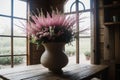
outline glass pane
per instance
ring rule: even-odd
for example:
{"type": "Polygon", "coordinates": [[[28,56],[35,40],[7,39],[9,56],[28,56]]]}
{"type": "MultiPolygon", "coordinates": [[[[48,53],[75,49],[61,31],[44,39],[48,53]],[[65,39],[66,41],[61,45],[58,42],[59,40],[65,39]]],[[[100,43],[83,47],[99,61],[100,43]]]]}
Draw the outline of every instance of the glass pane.
{"type": "Polygon", "coordinates": [[[15,67],[22,66],[26,66],[26,56],[14,56],[14,63],[15,67]]]}
{"type": "MultiPolygon", "coordinates": [[[[76,14],[67,14],[67,17],[71,17],[76,18],[76,14]]],[[[76,22],[73,26],[75,27],[73,27],[75,31],[76,29],[76,22]]]]}
{"type": "Polygon", "coordinates": [[[26,54],[26,38],[14,38],[14,55],[21,54],[26,54]]]}
{"type": "Polygon", "coordinates": [[[13,31],[15,37],[16,36],[25,36],[26,35],[25,32],[25,28],[24,30],[25,26],[24,26],[26,22],[26,20],[16,19],[14,19],[14,31],[13,29],[14,33],[13,31]]]}
{"type": "Polygon", "coordinates": [[[11,38],[7,37],[0,37],[0,55],[10,55],[11,51],[11,38]]]}
{"type": "Polygon", "coordinates": [[[11,0],[0,0],[0,14],[9,15],[11,15],[11,0]]]}
{"type": "Polygon", "coordinates": [[[0,57],[0,69],[9,68],[11,67],[11,57],[0,57]]]}
{"type": "Polygon", "coordinates": [[[88,63],[86,64],[90,63],[90,60],[87,60],[85,56],[85,55],[88,51],[90,54],[91,50],[91,38],[80,38],[80,63],[85,63],[83,64],[88,63]]]}
{"type": "MultiPolygon", "coordinates": [[[[71,5],[76,1],[74,0],[68,0],[65,5],[64,8],[64,12],[70,12],[70,9],[71,5]]],[[[72,8],[72,11],[76,11],[76,6],[75,8],[76,4],[74,4],[72,8]]]]}
{"type": "Polygon", "coordinates": [[[0,35],[11,35],[11,22],[10,18],[2,17],[0,17],[0,35]]]}
{"type": "Polygon", "coordinates": [[[69,64],[77,63],[76,62],[76,55],[75,57],[76,53],[76,41],[71,42],[70,44],[66,44],[65,47],[65,52],[69,59],[69,64]]]}
{"type": "MultiPolygon", "coordinates": [[[[85,5],[85,9],[90,9],[90,0],[78,0],[80,1],[85,5]]],[[[79,10],[83,10],[83,6],[79,3],[79,10]]]]}
{"type": "Polygon", "coordinates": [[[91,29],[90,31],[91,27],[90,18],[90,12],[85,12],[81,14],[80,12],[79,19],[80,19],[79,24],[80,30],[81,30],[88,29],[79,35],[81,36],[90,36],[91,32],[90,33],[91,29]]]}
{"type": "Polygon", "coordinates": [[[14,0],[14,15],[15,17],[19,17],[26,18],[26,9],[27,11],[26,6],[26,2],[18,0],[14,0]]]}

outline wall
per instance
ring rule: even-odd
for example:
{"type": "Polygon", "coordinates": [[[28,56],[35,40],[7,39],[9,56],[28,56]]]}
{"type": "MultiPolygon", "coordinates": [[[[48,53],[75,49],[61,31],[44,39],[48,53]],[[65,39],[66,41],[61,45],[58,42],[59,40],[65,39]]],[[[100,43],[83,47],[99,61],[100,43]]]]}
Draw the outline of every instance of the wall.
{"type": "Polygon", "coordinates": [[[98,34],[100,41],[98,43],[100,47],[99,46],[100,56],[100,64],[106,64],[110,66],[109,71],[110,80],[115,80],[116,72],[115,73],[116,69],[116,65],[119,64],[120,64],[120,25],[118,21],[118,24],[114,23],[110,23],[113,25],[105,25],[104,20],[106,18],[107,18],[104,14],[105,9],[103,3],[103,1],[106,1],[104,0],[99,0],[98,5],[99,3],[98,12],[99,16],[99,20],[98,21],[100,26],[99,27],[99,36],[98,34]]]}

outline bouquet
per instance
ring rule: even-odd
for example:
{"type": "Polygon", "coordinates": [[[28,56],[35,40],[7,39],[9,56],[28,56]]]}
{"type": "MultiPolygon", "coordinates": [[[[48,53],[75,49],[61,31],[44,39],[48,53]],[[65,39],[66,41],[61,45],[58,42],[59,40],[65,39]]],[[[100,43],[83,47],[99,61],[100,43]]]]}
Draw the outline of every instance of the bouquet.
{"type": "Polygon", "coordinates": [[[38,15],[32,15],[30,16],[31,20],[32,21],[28,21],[26,29],[26,33],[31,37],[32,42],[38,44],[52,42],[63,42],[68,43],[72,41],[74,36],[75,30],[74,31],[75,27],[72,25],[74,25],[76,21],[75,17],[67,16],[58,12],[52,12],[51,16],[48,12],[46,17],[41,14],[41,13],[38,15]]]}

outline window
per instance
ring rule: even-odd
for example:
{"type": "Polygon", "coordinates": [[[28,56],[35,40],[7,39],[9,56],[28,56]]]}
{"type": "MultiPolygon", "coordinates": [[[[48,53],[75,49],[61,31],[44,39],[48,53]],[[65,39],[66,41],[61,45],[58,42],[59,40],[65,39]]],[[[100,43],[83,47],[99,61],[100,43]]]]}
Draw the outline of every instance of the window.
{"type": "Polygon", "coordinates": [[[23,65],[26,65],[27,50],[26,47],[27,46],[26,43],[27,39],[25,34],[23,33],[22,28],[21,28],[16,25],[22,26],[21,23],[25,23],[26,21],[27,14],[26,16],[27,10],[27,2],[19,0],[1,0],[0,3],[0,69],[2,68],[6,68],[23,65]]]}
{"type": "Polygon", "coordinates": [[[67,55],[71,57],[69,57],[69,62],[72,63],[90,63],[90,60],[88,60],[85,58],[85,54],[90,54],[91,50],[91,18],[90,20],[91,15],[91,11],[90,4],[91,0],[68,0],[65,5],[64,8],[64,13],[67,15],[74,15],[78,17],[77,21],[76,22],[76,30],[80,31],[81,30],[88,28],[88,30],[87,30],[83,33],[78,35],[79,39],[77,39],[71,43],[73,45],[68,44],[66,45],[65,50],[67,55]],[[82,18],[85,17],[85,18],[80,21],[78,20],[82,18]]]}

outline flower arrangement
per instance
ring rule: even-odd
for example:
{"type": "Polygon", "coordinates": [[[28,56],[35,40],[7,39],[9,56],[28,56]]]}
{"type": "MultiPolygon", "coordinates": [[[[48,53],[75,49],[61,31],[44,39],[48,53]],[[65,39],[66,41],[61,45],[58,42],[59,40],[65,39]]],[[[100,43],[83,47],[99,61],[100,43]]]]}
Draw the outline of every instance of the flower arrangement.
{"type": "Polygon", "coordinates": [[[67,16],[58,12],[52,12],[51,16],[48,12],[46,17],[41,14],[32,16],[30,16],[32,20],[27,23],[26,31],[29,37],[30,36],[31,36],[32,42],[39,44],[43,43],[52,42],[63,42],[68,43],[72,41],[73,39],[74,34],[74,30],[72,29],[74,29],[73,25],[74,25],[76,20],[75,19],[74,17],[67,16]]]}

